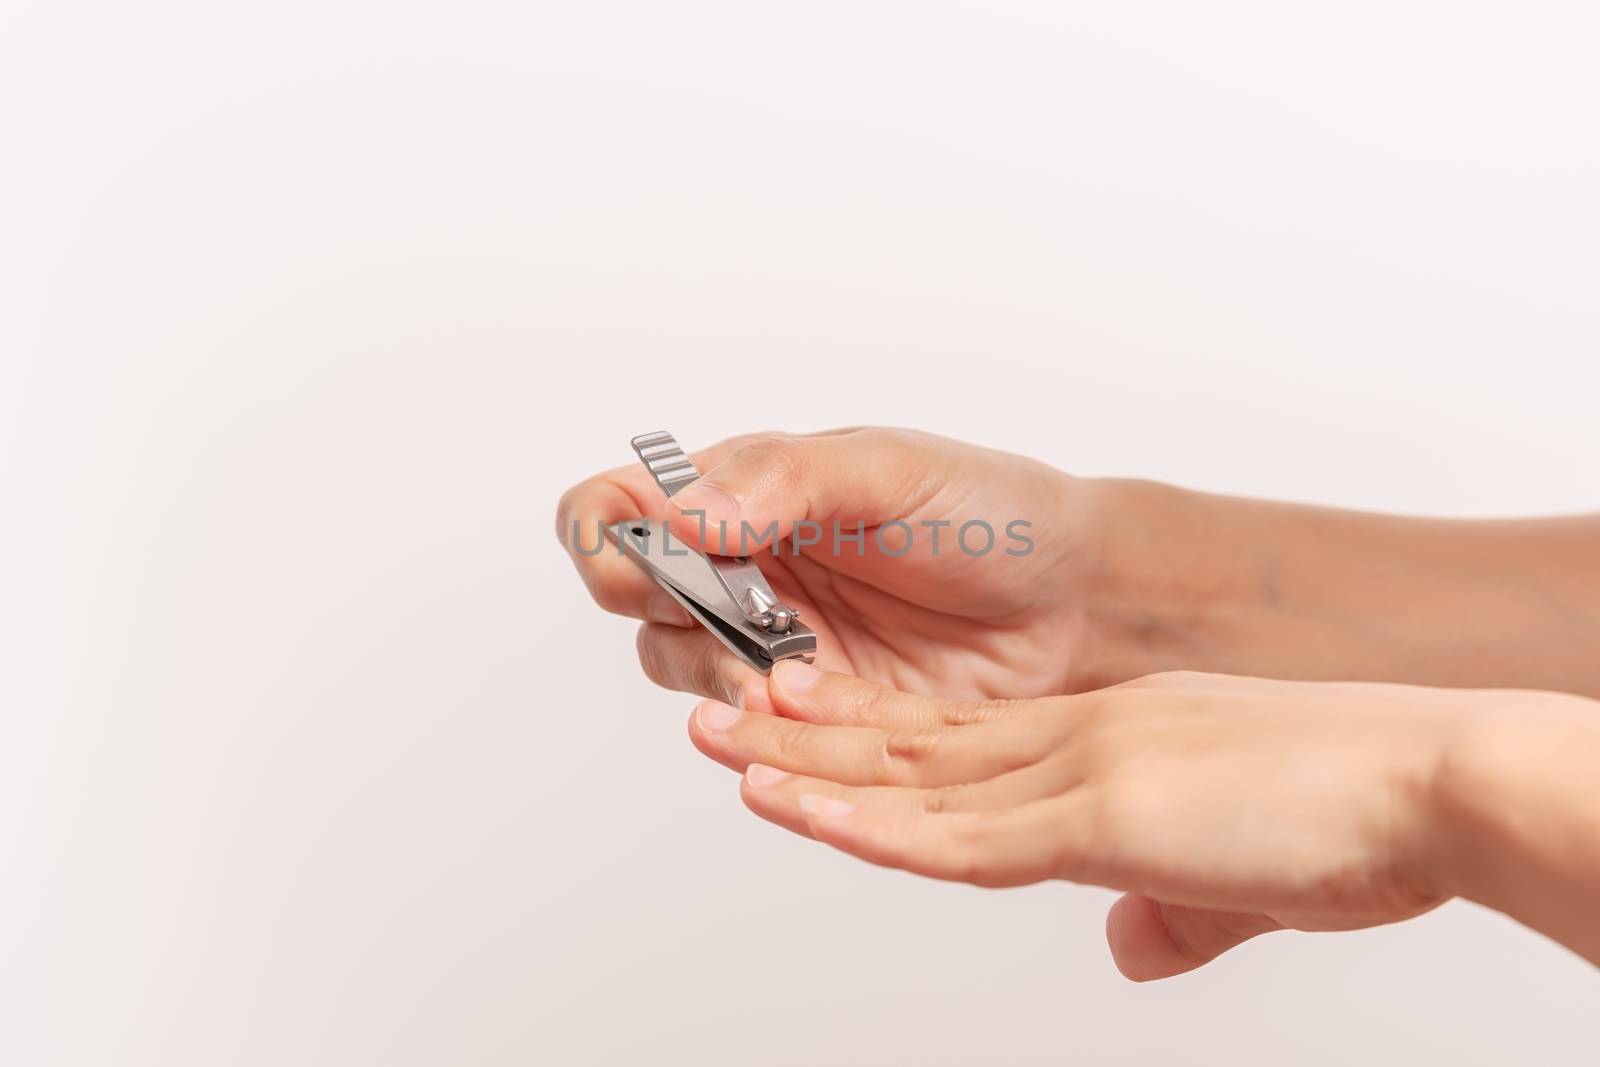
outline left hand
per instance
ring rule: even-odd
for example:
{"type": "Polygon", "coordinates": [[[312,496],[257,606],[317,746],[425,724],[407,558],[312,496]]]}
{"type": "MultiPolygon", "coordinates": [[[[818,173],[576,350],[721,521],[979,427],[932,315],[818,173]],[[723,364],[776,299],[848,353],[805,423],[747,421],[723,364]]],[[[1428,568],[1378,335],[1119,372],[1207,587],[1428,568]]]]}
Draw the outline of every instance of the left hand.
{"type": "Polygon", "coordinates": [[[729,652],[633,562],[601,546],[598,526],[641,515],[664,517],[683,544],[725,554],[733,544],[759,564],[775,591],[817,634],[822,665],[903,688],[950,697],[1025,696],[1085,689],[1107,676],[1119,682],[1131,676],[1113,662],[1094,663],[1106,643],[1092,639],[1090,605],[1098,580],[1105,498],[1100,486],[1027,459],[912,431],[861,428],[808,435],[761,434],[722,442],[692,457],[704,476],[667,501],[640,463],[596,475],[565,493],[558,507],[557,532],[593,598],[606,610],[647,620],[637,639],[645,674],[661,685],[768,711],[764,678],[729,652]],[[960,532],[973,524],[976,547],[970,555],[960,532]],[[790,537],[803,522],[812,524],[807,538],[790,537]],[[1029,545],[1012,542],[1015,520],[1029,545]],[[747,524],[754,548],[743,544],[747,524]]]}
{"type": "Polygon", "coordinates": [[[922,698],[789,661],[772,674],[768,694],[778,716],[746,712],[711,700],[699,705],[690,723],[691,738],[706,755],[744,773],[741,797],[761,817],[867,860],[934,877],[996,887],[1062,879],[1127,890],[1108,916],[1108,938],[1119,969],[1134,980],[1164,977],[1195,968],[1256,934],[1278,929],[1345,930],[1416,917],[1456,894],[1439,858],[1434,778],[1452,740],[1465,724],[1524,694],[1371,684],[1299,683],[1185,673],[1153,676],[1108,689],[1074,696],[975,703],[922,698]]]}

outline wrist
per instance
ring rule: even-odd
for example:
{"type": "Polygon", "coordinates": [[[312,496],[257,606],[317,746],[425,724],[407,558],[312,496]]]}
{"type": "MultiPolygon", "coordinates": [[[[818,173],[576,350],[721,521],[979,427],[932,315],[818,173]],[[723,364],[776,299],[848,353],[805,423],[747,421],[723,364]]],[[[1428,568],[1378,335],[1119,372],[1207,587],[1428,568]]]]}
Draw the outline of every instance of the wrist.
{"type": "Polygon", "coordinates": [[[1593,903],[1600,888],[1600,746],[1600,702],[1564,694],[1524,691],[1485,691],[1477,695],[1495,704],[1464,718],[1440,761],[1434,793],[1433,869],[1446,891],[1512,916],[1596,960],[1600,955],[1600,927],[1594,922],[1593,903]]]}
{"type": "Polygon", "coordinates": [[[1085,569],[1078,586],[1084,604],[1083,667],[1074,689],[1092,689],[1172,669],[1227,671],[1233,665],[1226,654],[1230,633],[1249,612],[1250,585],[1238,575],[1237,557],[1222,549],[1232,535],[1223,532],[1231,523],[1226,511],[1227,499],[1155,482],[1125,479],[1081,480],[1076,491],[1089,517],[1085,569]]]}

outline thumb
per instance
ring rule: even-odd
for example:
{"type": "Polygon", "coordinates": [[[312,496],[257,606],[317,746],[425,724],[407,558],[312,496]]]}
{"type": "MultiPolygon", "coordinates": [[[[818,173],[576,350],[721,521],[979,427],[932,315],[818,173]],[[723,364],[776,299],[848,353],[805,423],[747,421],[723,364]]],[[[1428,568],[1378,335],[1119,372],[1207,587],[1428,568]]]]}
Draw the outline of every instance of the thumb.
{"type": "Polygon", "coordinates": [[[852,535],[858,523],[870,527],[913,511],[929,495],[930,475],[944,441],[908,430],[856,429],[808,436],[764,435],[742,440],[698,479],[671,498],[667,516],[673,536],[705,550],[732,555],[748,555],[764,545],[789,537],[799,523],[809,523],[802,535],[813,543],[828,543],[834,521],[852,535]]]}
{"type": "Polygon", "coordinates": [[[1142,982],[1177,975],[1202,966],[1228,950],[1261,933],[1282,929],[1282,925],[1265,914],[1230,912],[1162,903],[1132,892],[1121,897],[1113,905],[1107,917],[1107,939],[1117,968],[1129,979],[1142,982]]]}

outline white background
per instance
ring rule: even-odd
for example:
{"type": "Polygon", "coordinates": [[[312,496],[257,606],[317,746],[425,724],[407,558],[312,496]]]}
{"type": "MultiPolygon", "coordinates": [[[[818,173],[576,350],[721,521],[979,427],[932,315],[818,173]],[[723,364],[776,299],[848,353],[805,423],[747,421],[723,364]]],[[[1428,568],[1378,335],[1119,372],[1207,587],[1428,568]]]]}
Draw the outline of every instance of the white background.
{"type": "Polygon", "coordinates": [[[1170,983],[1134,987],[1115,974],[1101,939],[1105,892],[1057,884],[995,894],[869,868],[757,821],[738,804],[735,779],[685,742],[691,698],[652,690],[636,672],[631,624],[593,609],[551,535],[556,496],[590,471],[630,461],[629,436],[665,427],[693,446],[748,429],[901,423],[1027,453],[1083,474],[1137,474],[1205,488],[1414,512],[1491,515],[1596,509],[1600,213],[1593,5],[888,3],[24,3],[0,1],[0,969],[0,1061],[7,1064],[1128,1063],[1575,1062],[1594,1058],[1595,970],[1506,920],[1458,903],[1411,925],[1345,936],[1276,934],[1170,983]]]}

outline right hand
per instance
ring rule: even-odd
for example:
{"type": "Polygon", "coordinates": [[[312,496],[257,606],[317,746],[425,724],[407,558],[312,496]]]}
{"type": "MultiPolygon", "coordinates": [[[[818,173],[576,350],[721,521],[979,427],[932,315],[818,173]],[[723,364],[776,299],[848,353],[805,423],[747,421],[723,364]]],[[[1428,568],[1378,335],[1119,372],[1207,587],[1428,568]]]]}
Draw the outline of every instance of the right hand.
{"type": "MultiPolygon", "coordinates": [[[[779,540],[752,554],[777,593],[819,636],[818,666],[926,695],[955,699],[1018,698],[1084,689],[1079,643],[1085,630],[1087,582],[1098,550],[1095,485],[1022,457],[906,430],[863,428],[808,435],[765,434],[731,439],[692,455],[702,478],[667,502],[640,463],[595,475],[563,495],[558,511],[558,532],[593,597],[606,610],[647,620],[637,642],[641,663],[651,679],[666,687],[770,711],[762,678],[730,654],[631,562],[609,548],[588,557],[573,550],[574,522],[586,547],[594,544],[596,525],[639,516],[665,518],[678,539],[712,551],[719,549],[717,520],[728,520],[729,544],[736,551],[741,520],[760,532],[776,521],[779,538],[788,538],[798,522],[821,524],[822,540],[795,553],[792,541],[779,540]],[[995,530],[993,548],[971,556],[957,543],[958,530],[970,520],[982,520],[995,530]],[[835,521],[846,536],[865,526],[863,546],[833,537],[835,521]],[[1033,547],[1007,535],[1013,519],[1031,524],[1015,528],[1033,547]],[[705,527],[684,511],[705,511],[705,527]]],[[[981,528],[973,527],[966,543],[976,553],[987,540],[981,528]]]]}
{"type": "Polygon", "coordinates": [[[1459,753],[1491,737],[1502,751],[1543,735],[1521,729],[1533,718],[1552,723],[1578,743],[1595,733],[1575,730],[1593,717],[1591,702],[1550,694],[1349,683],[1305,683],[1180,672],[1157,675],[1090,693],[982,705],[921,698],[787,661],[768,680],[778,715],[745,714],[712,700],[701,704],[690,721],[690,738],[708,756],[745,774],[741,797],[760,816],[870,862],[992,888],[1059,879],[1125,890],[1109,916],[1108,935],[1118,966],[1132,979],[1160,978],[1194,968],[1252,936],[1277,929],[1352,930],[1414,917],[1473,885],[1484,840],[1463,830],[1449,794],[1459,753]]]}

